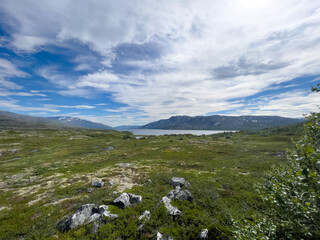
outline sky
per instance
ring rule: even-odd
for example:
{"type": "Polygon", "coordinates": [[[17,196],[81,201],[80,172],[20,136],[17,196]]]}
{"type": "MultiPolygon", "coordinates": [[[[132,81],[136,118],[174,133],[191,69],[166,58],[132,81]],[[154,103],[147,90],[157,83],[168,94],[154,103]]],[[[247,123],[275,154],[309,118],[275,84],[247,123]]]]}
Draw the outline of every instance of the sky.
{"type": "Polygon", "coordinates": [[[274,115],[299,118],[312,111],[319,111],[320,94],[310,92],[310,86],[320,83],[320,1],[312,0],[175,0],[156,1],[144,0],[135,1],[123,0],[0,0],[0,109],[35,116],[73,116],[113,126],[124,125],[139,125],[176,115],[203,116],[216,114],[229,115],[274,115]]]}

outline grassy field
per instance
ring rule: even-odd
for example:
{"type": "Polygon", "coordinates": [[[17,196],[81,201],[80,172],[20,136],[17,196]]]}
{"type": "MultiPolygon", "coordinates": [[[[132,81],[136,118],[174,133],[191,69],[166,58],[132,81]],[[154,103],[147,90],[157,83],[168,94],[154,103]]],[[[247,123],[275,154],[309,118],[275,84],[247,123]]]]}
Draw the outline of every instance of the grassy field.
{"type": "Polygon", "coordinates": [[[135,139],[132,134],[106,130],[102,131],[94,130],[4,130],[0,132],[0,239],[155,239],[157,231],[171,236],[175,239],[194,239],[203,228],[209,229],[209,239],[232,239],[232,219],[249,218],[263,207],[254,189],[254,184],[259,182],[271,165],[284,163],[287,158],[280,153],[294,147],[293,140],[297,140],[301,135],[297,132],[293,132],[290,127],[253,133],[243,132],[202,136],[184,135],[150,136],[144,139],[135,139]],[[62,233],[55,229],[56,223],[65,216],[71,214],[80,206],[87,203],[104,204],[110,205],[111,212],[119,215],[118,220],[102,225],[97,235],[90,234],[91,225],[89,225],[62,233]],[[171,203],[182,211],[182,216],[174,218],[167,213],[163,205],[158,203],[172,188],[168,183],[172,176],[183,177],[191,183],[190,191],[194,197],[193,202],[175,201],[171,203]],[[122,192],[128,192],[140,195],[144,198],[141,203],[123,210],[110,204],[122,192]],[[137,232],[138,218],[145,210],[151,211],[151,219],[145,225],[145,231],[141,233],[137,232]],[[87,189],[91,187],[91,181],[98,178],[107,183],[101,188],[94,188],[90,194],[87,189]],[[113,146],[113,151],[107,148],[113,146]]]}

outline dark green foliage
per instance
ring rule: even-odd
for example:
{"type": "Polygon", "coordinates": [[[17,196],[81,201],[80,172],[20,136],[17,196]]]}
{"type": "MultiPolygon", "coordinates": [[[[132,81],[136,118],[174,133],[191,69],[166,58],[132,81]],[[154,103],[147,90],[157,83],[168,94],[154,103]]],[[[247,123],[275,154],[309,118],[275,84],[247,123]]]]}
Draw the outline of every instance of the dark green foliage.
{"type": "Polygon", "coordinates": [[[279,167],[274,167],[259,186],[258,191],[263,201],[267,207],[262,210],[262,215],[254,217],[253,221],[235,222],[236,229],[234,232],[237,239],[319,239],[320,237],[320,176],[319,172],[320,162],[320,113],[313,113],[307,118],[308,122],[305,126],[306,132],[303,139],[297,143],[295,150],[289,156],[287,164],[279,167]]]}

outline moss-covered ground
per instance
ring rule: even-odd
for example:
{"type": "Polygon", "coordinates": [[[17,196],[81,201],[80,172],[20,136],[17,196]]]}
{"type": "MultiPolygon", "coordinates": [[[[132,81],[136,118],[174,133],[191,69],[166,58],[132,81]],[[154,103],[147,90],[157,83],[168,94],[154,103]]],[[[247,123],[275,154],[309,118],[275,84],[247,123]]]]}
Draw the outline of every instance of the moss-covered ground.
{"type": "Polygon", "coordinates": [[[280,152],[293,148],[292,140],[297,140],[300,136],[289,127],[276,130],[267,130],[254,133],[244,132],[220,134],[205,136],[181,135],[149,136],[144,139],[135,139],[133,135],[125,132],[89,130],[32,130],[0,131],[0,239],[154,239],[157,231],[170,235],[175,239],[195,239],[202,228],[209,229],[209,239],[231,239],[232,222],[231,218],[238,219],[249,218],[263,207],[254,189],[254,184],[258,182],[271,165],[284,163],[287,159],[280,152]],[[109,204],[122,192],[129,192],[143,196],[143,202],[123,210],[114,206],[110,207],[112,213],[118,214],[119,218],[112,222],[102,225],[97,235],[90,234],[91,224],[62,234],[55,229],[56,223],[65,216],[71,214],[84,203],[109,204]],[[191,183],[190,191],[195,199],[191,202],[175,201],[171,203],[182,211],[182,216],[173,218],[158,201],[172,189],[168,183],[172,176],[183,177],[191,183]],[[146,210],[151,211],[151,220],[145,223],[144,232],[137,233],[138,217],[146,210]],[[90,194],[87,190],[92,180],[97,178],[103,179],[106,184],[101,188],[94,188],[90,194]],[[115,148],[112,150],[108,149],[109,145],[115,148]],[[110,181],[114,183],[112,187],[110,181]]]}

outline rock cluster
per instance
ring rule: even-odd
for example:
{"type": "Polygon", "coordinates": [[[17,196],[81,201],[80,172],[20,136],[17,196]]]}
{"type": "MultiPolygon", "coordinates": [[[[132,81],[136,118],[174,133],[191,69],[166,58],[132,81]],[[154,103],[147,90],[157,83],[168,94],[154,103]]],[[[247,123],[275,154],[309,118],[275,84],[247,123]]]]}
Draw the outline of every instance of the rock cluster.
{"type": "Polygon", "coordinates": [[[174,200],[178,200],[187,201],[185,200],[191,201],[193,200],[193,196],[188,190],[184,190],[180,187],[186,186],[186,187],[190,186],[190,183],[185,180],[184,178],[172,177],[169,183],[170,183],[171,186],[175,187],[175,189],[170,191],[166,196],[162,198],[161,202],[163,202],[167,210],[170,215],[177,216],[181,215],[181,211],[178,208],[171,205],[171,201],[174,200]]]}
{"type": "MultiPolygon", "coordinates": [[[[118,218],[119,216],[108,211],[109,207],[108,205],[101,205],[97,207],[93,204],[85,204],[80,207],[71,215],[64,218],[58,222],[56,228],[61,231],[64,232],[77,227],[92,223],[91,233],[94,234],[98,233],[101,224],[104,224],[118,218]]],[[[162,198],[161,203],[163,203],[169,214],[173,216],[178,216],[183,213],[176,207],[171,205],[171,200],[189,201],[193,201],[193,196],[190,191],[182,189],[182,187],[189,187],[190,183],[183,178],[173,177],[169,183],[174,189],[170,191],[167,195],[162,198]]],[[[131,193],[123,193],[113,201],[113,204],[123,209],[136,204],[142,202],[142,197],[131,193]]],[[[137,228],[140,233],[145,232],[144,226],[145,222],[150,220],[150,212],[146,210],[138,219],[139,219],[137,228]]],[[[202,229],[198,235],[197,239],[204,240],[208,239],[208,229],[202,229]]],[[[157,240],[173,240],[173,238],[157,231],[157,240]]],[[[92,187],[102,187],[104,184],[102,180],[92,180],[92,187]]]]}
{"type": "Polygon", "coordinates": [[[61,231],[64,232],[82,225],[85,225],[98,220],[101,220],[103,216],[107,217],[109,219],[115,219],[119,216],[115,214],[111,214],[108,210],[108,206],[104,205],[99,206],[99,208],[96,208],[94,204],[85,204],[80,207],[71,215],[63,219],[58,222],[56,228],[61,231]]]}

